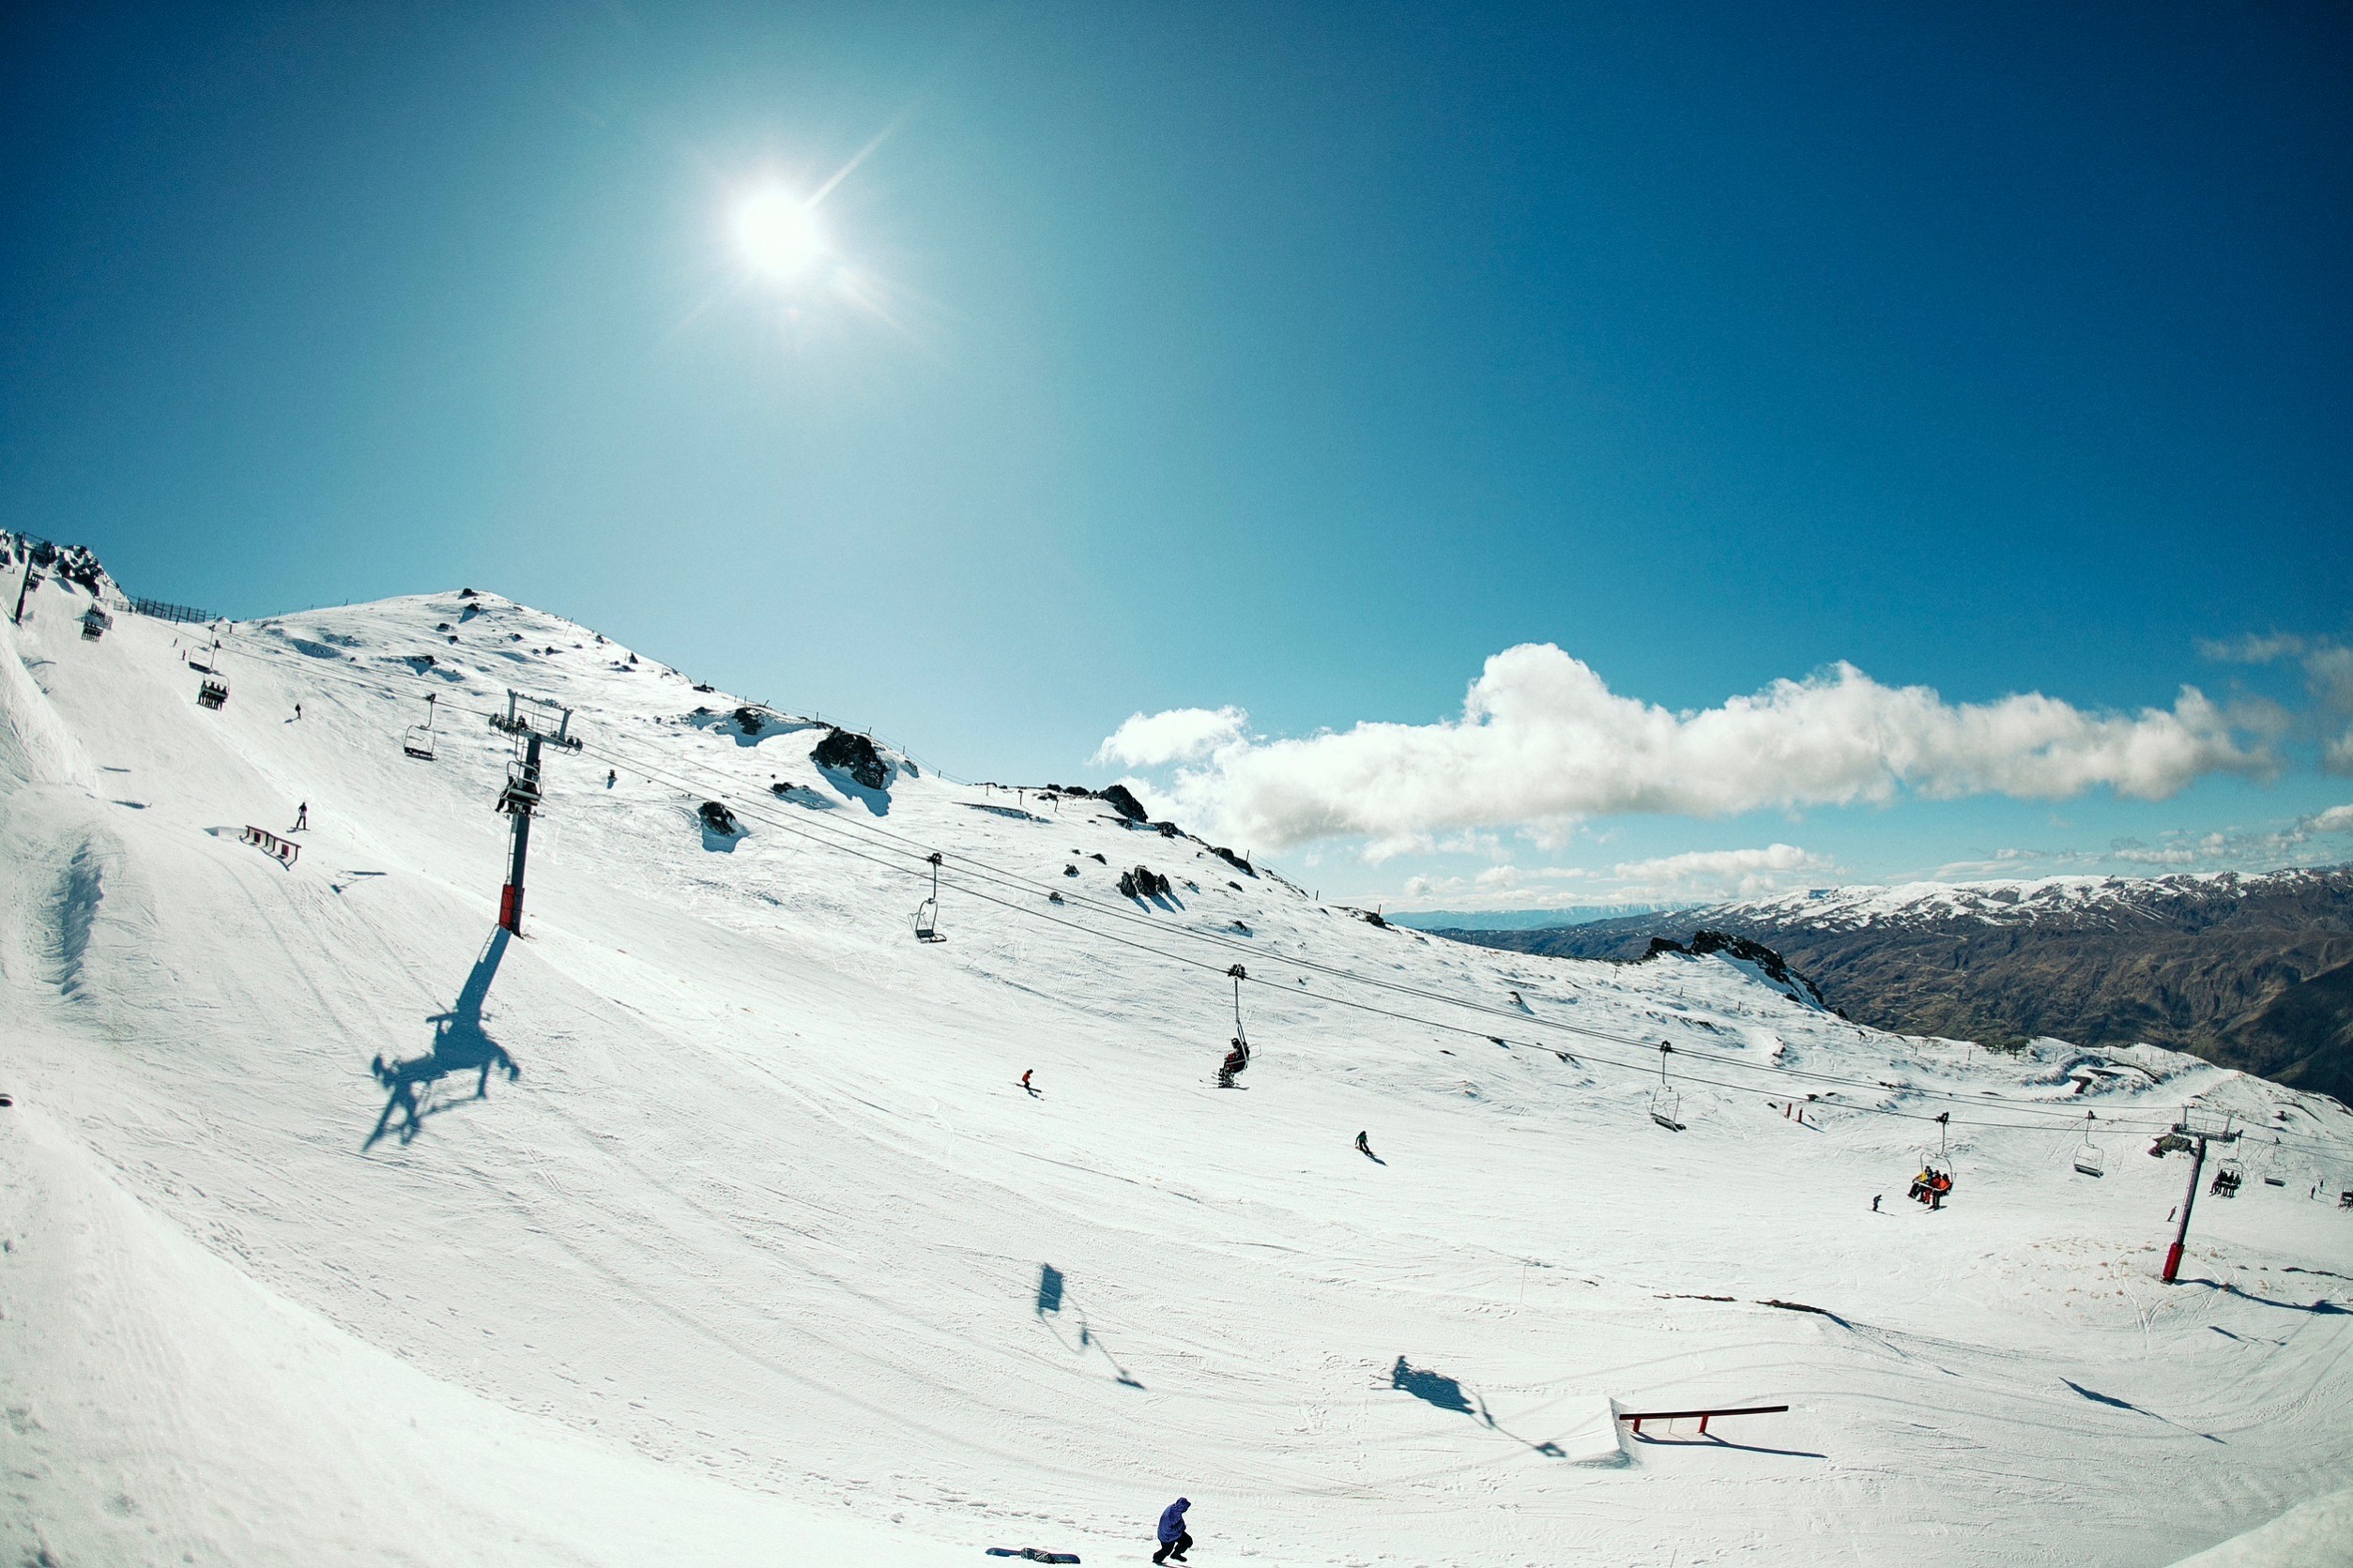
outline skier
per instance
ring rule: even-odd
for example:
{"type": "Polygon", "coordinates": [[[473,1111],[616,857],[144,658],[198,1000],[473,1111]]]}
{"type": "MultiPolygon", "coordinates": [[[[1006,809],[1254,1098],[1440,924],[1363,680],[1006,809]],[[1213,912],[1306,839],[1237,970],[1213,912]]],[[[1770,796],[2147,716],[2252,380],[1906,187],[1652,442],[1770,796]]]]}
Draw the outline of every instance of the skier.
{"type": "Polygon", "coordinates": [[[308,824],[307,817],[307,801],[298,804],[298,816],[291,831],[300,831],[307,830],[308,824]]]}
{"type": "Polygon", "coordinates": [[[302,716],[301,705],[298,702],[294,707],[294,719],[298,722],[302,716]]]}
{"type": "Polygon", "coordinates": [[[1193,1544],[1193,1539],[1185,1530],[1184,1513],[1190,1506],[1188,1499],[1181,1497],[1162,1513],[1157,1527],[1157,1538],[1160,1545],[1152,1560],[1156,1564],[1173,1560],[1181,1562],[1186,1560],[1184,1554],[1193,1544]]]}
{"type": "Polygon", "coordinates": [[[1357,1151],[1369,1157],[1373,1157],[1373,1152],[1369,1148],[1367,1132],[1361,1131],[1355,1135],[1354,1146],[1357,1151]]]}
{"type": "Polygon", "coordinates": [[[1881,1212],[1881,1203],[1883,1195],[1875,1194],[1872,1201],[1872,1212],[1876,1213],[1881,1212]]]}
{"type": "Polygon", "coordinates": [[[1020,1085],[1031,1097],[1038,1097],[1040,1092],[1033,1086],[1031,1081],[1033,1070],[1025,1070],[1020,1080],[1020,1085]]]}
{"type": "Polygon", "coordinates": [[[608,790],[616,786],[617,781],[617,769],[608,769],[607,786],[608,790]]]}

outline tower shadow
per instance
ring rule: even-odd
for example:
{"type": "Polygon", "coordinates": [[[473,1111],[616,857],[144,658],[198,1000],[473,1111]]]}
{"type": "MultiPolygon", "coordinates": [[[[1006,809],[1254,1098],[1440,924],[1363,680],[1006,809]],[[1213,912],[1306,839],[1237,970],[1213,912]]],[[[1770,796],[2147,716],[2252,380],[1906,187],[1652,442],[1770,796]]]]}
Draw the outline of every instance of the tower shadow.
{"type": "MultiPolygon", "coordinates": [[[[1066,1276],[1053,1265],[1044,1264],[1041,1268],[1034,1306],[1036,1316],[1068,1348],[1068,1344],[1055,1319],[1066,1306],[1066,1276]]],[[[1117,1384],[1140,1390],[1145,1387],[1119,1362],[1089,1322],[1082,1308],[1076,1311],[1078,1332],[1076,1350],[1082,1354],[1092,1351],[1102,1356],[1113,1371],[1117,1384]]]]}
{"type": "Polygon", "coordinates": [[[389,1091],[386,1104],[362,1149],[372,1149],[390,1130],[405,1146],[421,1130],[423,1117],[448,1105],[426,1105],[422,1097],[444,1079],[471,1070],[478,1074],[473,1100],[486,1099],[488,1077],[494,1069],[503,1072],[510,1082],[519,1079],[520,1070],[508,1052],[487,1034],[482,1023],[483,1007],[512,935],[502,926],[493,932],[450,1012],[429,1017],[435,1028],[432,1047],[426,1055],[388,1063],[380,1053],[371,1063],[372,1075],[389,1091]]]}

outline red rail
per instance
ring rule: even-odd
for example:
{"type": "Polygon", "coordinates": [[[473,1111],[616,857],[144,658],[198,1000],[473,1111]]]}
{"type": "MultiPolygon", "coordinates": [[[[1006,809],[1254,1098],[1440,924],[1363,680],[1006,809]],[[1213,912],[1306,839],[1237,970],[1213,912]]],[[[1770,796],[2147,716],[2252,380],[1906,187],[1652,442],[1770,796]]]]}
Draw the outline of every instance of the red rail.
{"type": "Polygon", "coordinates": [[[1785,1412],[1790,1408],[1785,1404],[1777,1406],[1671,1411],[1631,1412],[1619,1412],[1618,1419],[1630,1423],[1634,1433],[1640,1436],[1643,1422],[1697,1418],[1700,1422],[1700,1434],[1706,1435],[1708,1420],[1719,1417],[1755,1415],[1785,1412]]]}
{"type": "Polygon", "coordinates": [[[298,857],[301,847],[298,844],[254,826],[248,825],[241,835],[243,842],[257,846],[281,860],[283,864],[291,867],[298,857]]]}

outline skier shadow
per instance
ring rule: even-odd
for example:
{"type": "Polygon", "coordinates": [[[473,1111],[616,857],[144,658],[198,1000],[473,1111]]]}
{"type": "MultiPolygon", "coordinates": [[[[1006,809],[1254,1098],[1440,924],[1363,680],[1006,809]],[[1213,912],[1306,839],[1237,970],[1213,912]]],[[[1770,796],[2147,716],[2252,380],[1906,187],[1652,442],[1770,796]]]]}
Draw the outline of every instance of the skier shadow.
{"type": "Polygon", "coordinates": [[[520,1069],[506,1050],[487,1035],[482,1025],[482,1008],[512,935],[502,926],[490,936],[451,1011],[428,1019],[436,1026],[432,1049],[424,1056],[388,1063],[380,1053],[371,1063],[372,1075],[389,1091],[386,1106],[363,1145],[363,1152],[393,1130],[404,1146],[421,1131],[423,1117],[449,1106],[421,1104],[420,1090],[428,1092],[443,1079],[470,1071],[478,1073],[474,1100],[486,1099],[488,1078],[494,1068],[504,1073],[510,1083],[520,1078],[520,1069]],[[404,1117],[396,1129],[392,1125],[396,1112],[404,1117]]]}
{"type": "Polygon", "coordinates": [[[1066,1275],[1050,1264],[1042,1264],[1034,1304],[1035,1315],[1065,1347],[1082,1355],[1091,1349],[1100,1353],[1114,1372],[1116,1383],[1141,1391],[1145,1387],[1125,1369],[1092,1330],[1081,1308],[1077,1312],[1077,1338],[1075,1347],[1063,1335],[1056,1320],[1066,1305],[1066,1275]]]}

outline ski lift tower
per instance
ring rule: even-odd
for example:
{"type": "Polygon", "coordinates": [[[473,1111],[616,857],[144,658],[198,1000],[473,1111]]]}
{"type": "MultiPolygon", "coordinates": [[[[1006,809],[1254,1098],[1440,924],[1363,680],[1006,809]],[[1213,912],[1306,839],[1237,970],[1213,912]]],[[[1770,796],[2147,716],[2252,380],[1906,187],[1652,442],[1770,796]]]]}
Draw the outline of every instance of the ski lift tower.
{"type": "Polygon", "coordinates": [[[512,831],[510,871],[500,897],[499,926],[520,937],[530,824],[542,800],[541,771],[542,745],[551,742],[567,750],[580,751],[582,742],[569,736],[570,708],[509,690],[507,714],[489,718],[490,726],[514,738],[523,750],[520,757],[510,763],[508,779],[495,808],[510,816],[512,831]]]}
{"type": "Polygon", "coordinates": [[[39,571],[33,557],[31,547],[27,544],[24,568],[12,618],[15,625],[22,626],[28,617],[27,599],[31,589],[41,585],[46,579],[39,571]]]}
{"type": "MultiPolygon", "coordinates": [[[[2193,1164],[2176,1237],[2168,1250],[2162,1277],[2166,1284],[2175,1283],[2185,1248],[2187,1231],[2209,1143],[2233,1144],[2241,1136],[2231,1113],[2199,1105],[2186,1106],[2181,1119],[2173,1126],[2168,1136],[2175,1148],[2189,1147],[2193,1153],[2193,1164]]],[[[2161,1138],[2161,1147],[2168,1140],[2161,1138]]]]}

